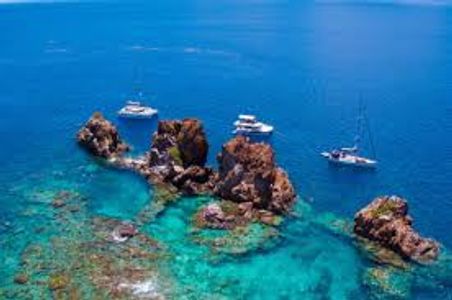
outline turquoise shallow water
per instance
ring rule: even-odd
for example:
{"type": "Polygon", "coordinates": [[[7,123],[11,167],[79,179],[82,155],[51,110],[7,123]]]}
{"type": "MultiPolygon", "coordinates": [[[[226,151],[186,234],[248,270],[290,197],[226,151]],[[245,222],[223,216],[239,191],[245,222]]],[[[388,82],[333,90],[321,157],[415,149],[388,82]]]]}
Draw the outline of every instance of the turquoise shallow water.
{"type": "MultiPolygon", "coordinates": [[[[404,270],[373,263],[364,250],[349,235],[350,218],[345,219],[333,214],[314,211],[312,206],[301,200],[295,210],[296,216],[289,218],[277,229],[255,223],[231,232],[214,230],[199,230],[194,226],[193,217],[199,206],[216,200],[208,197],[182,198],[169,204],[163,211],[153,206],[156,200],[154,193],[137,176],[109,169],[89,160],[74,171],[43,170],[40,176],[20,180],[8,193],[16,199],[22,199],[22,203],[17,203],[17,210],[2,226],[2,296],[7,299],[64,297],[95,298],[111,298],[111,284],[126,284],[128,277],[127,270],[136,270],[141,288],[132,289],[125,299],[154,299],[160,295],[173,299],[348,299],[362,298],[377,299],[443,298],[449,295],[451,273],[450,260],[445,253],[439,263],[428,267],[412,266],[404,270]],[[108,238],[115,220],[132,220],[140,224],[140,233],[156,242],[147,241],[143,245],[141,237],[124,245],[108,242],[108,238]],[[69,288],[60,294],[48,290],[49,279],[56,274],[64,274],[70,278],[69,288]],[[63,208],[53,208],[52,202],[61,190],[71,194],[63,208]],[[12,279],[19,274],[27,274],[30,280],[24,285],[13,284],[12,279]],[[370,276],[372,272],[383,274],[381,282],[370,276]],[[106,185],[112,186],[108,192],[100,193],[106,185]],[[142,288],[149,281],[153,288],[142,288]]],[[[121,300],[123,294],[113,296],[121,300]]]]}
{"type": "Polygon", "coordinates": [[[65,297],[88,299],[121,298],[124,291],[137,298],[204,299],[447,299],[451,297],[452,274],[448,248],[450,250],[452,153],[451,92],[452,48],[451,9],[447,6],[309,2],[302,3],[267,1],[211,3],[207,1],[184,2],[170,1],[150,3],[100,2],[0,5],[0,40],[0,131],[2,164],[0,170],[0,299],[39,299],[65,297]],[[270,141],[277,152],[277,161],[288,171],[300,197],[295,216],[287,219],[277,231],[255,224],[234,233],[196,230],[191,217],[200,205],[214,200],[207,198],[183,198],[163,208],[155,203],[159,193],[134,174],[113,170],[87,156],[74,143],[74,133],[94,110],[101,110],[117,124],[125,139],[134,145],[134,153],[140,153],[148,147],[156,122],[125,122],[116,119],[115,112],[132,92],[137,80],[162,118],[200,117],[204,122],[210,144],[209,163],[215,165],[215,154],[230,136],[231,123],[239,112],[254,112],[277,128],[270,141]],[[404,271],[379,265],[348,234],[353,213],[378,194],[395,193],[407,197],[417,230],[442,242],[445,254],[438,265],[426,268],[413,266],[404,271]],[[353,140],[358,98],[365,99],[380,163],[377,172],[359,172],[328,167],[318,154],[321,150],[353,140]],[[119,219],[138,222],[143,236],[125,245],[116,245],[104,239],[119,219]],[[69,204],[58,210],[50,204],[62,191],[69,191],[69,204]],[[63,291],[52,292],[48,286],[52,278],[68,283],[63,291]],[[14,284],[14,276],[24,273],[30,277],[26,285],[14,284]],[[112,294],[112,282],[122,284],[122,290],[112,294]]]}

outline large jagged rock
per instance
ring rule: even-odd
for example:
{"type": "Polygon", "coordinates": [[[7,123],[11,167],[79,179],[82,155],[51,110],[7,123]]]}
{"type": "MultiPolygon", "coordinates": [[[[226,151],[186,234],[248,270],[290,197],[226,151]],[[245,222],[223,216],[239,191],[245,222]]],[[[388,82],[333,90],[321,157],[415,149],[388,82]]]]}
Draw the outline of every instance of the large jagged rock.
{"type": "Polygon", "coordinates": [[[159,121],[158,130],[153,136],[150,154],[150,165],[155,166],[162,165],[166,165],[170,163],[178,165],[187,168],[193,165],[204,166],[207,158],[208,148],[208,144],[201,122],[196,119],[185,119],[181,121],[177,120],[171,120],[159,121]]]}
{"type": "Polygon", "coordinates": [[[83,127],[78,131],[77,138],[79,144],[95,156],[106,158],[110,158],[122,155],[125,152],[129,150],[129,146],[124,142],[121,139],[115,126],[103,117],[101,113],[95,112],[83,127]]]}
{"type": "Polygon", "coordinates": [[[195,119],[186,119],[182,121],[180,130],[177,136],[177,143],[181,158],[184,168],[191,166],[204,166],[206,162],[207,158],[208,150],[208,145],[207,141],[201,122],[195,119]]]}
{"type": "Polygon", "coordinates": [[[396,196],[383,196],[375,199],[367,206],[356,213],[355,218],[354,232],[359,236],[368,239],[377,243],[383,247],[393,250],[404,258],[413,260],[422,263],[429,262],[437,258],[439,251],[439,244],[435,241],[431,239],[421,237],[412,227],[412,220],[408,213],[408,206],[405,200],[396,196]]]}
{"type": "Polygon", "coordinates": [[[201,122],[196,119],[185,119],[181,121],[177,120],[161,121],[159,123],[157,132],[153,136],[152,145],[147,157],[148,162],[145,168],[140,172],[151,174],[150,178],[154,181],[162,181],[171,184],[179,189],[182,193],[191,195],[210,192],[213,188],[213,180],[215,175],[213,170],[204,166],[207,159],[208,149],[208,143],[201,122]],[[147,173],[146,168],[153,171],[147,173]]]}
{"type": "Polygon", "coordinates": [[[219,177],[215,189],[215,194],[222,198],[237,202],[252,202],[255,209],[263,209],[279,213],[285,213],[289,211],[295,200],[295,191],[286,173],[281,169],[276,166],[273,151],[270,145],[262,143],[252,143],[249,139],[240,136],[231,140],[223,146],[222,152],[218,155],[219,171],[219,177]]]}

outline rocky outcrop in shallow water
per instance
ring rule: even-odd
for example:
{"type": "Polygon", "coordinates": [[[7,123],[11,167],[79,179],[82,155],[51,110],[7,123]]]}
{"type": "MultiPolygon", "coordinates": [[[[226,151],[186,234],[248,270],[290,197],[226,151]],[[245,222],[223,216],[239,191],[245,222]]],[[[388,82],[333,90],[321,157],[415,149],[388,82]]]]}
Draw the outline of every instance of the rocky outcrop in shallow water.
{"type": "Polygon", "coordinates": [[[80,131],[78,135],[79,142],[90,150],[94,155],[109,158],[116,158],[111,161],[117,166],[135,170],[147,179],[150,183],[167,185],[169,189],[177,191],[187,195],[212,194],[241,205],[240,214],[247,220],[258,219],[265,223],[272,223],[274,219],[274,214],[288,213],[295,201],[295,191],[286,173],[276,165],[273,151],[270,145],[262,143],[254,143],[244,137],[237,137],[232,139],[224,145],[222,151],[218,156],[219,172],[205,166],[209,147],[202,123],[196,119],[160,121],[157,130],[153,136],[150,150],[142,157],[138,159],[127,158],[121,156],[126,146],[120,139],[115,127],[100,115],[95,114],[80,131]]]}
{"type": "Polygon", "coordinates": [[[238,203],[226,200],[223,200],[218,202],[213,202],[201,207],[198,212],[194,216],[194,225],[199,228],[224,229],[232,229],[245,226],[250,223],[257,222],[268,225],[275,226],[280,225],[282,218],[269,210],[259,210],[254,208],[252,202],[246,202],[238,203]]]}
{"type": "Polygon", "coordinates": [[[263,209],[278,213],[285,213],[289,211],[295,201],[296,193],[286,173],[280,168],[276,166],[275,162],[274,153],[270,145],[262,143],[252,143],[249,139],[240,136],[231,140],[223,146],[222,152],[218,155],[219,171],[219,178],[215,188],[215,194],[222,198],[240,203],[247,202],[251,202],[254,209],[263,209]]]}
{"type": "Polygon", "coordinates": [[[207,158],[208,150],[208,145],[202,124],[198,119],[185,119],[181,121],[177,120],[161,121],[159,123],[157,132],[154,134],[150,151],[149,162],[151,166],[165,165],[172,164],[181,166],[187,168],[194,165],[204,167],[207,158]]]}
{"type": "Polygon", "coordinates": [[[122,222],[122,223],[116,226],[112,232],[110,237],[112,241],[120,243],[124,242],[138,234],[138,230],[137,229],[133,224],[126,222],[122,222]]]}
{"type": "Polygon", "coordinates": [[[79,131],[77,134],[77,142],[95,156],[106,158],[110,158],[121,155],[125,152],[129,150],[129,146],[121,139],[115,126],[103,117],[101,113],[95,112],[83,127],[79,131]]]}
{"type": "Polygon", "coordinates": [[[439,244],[434,240],[422,237],[412,228],[412,219],[408,214],[408,205],[405,199],[394,196],[383,196],[375,199],[367,206],[356,213],[355,218],[354,232],[359,236],[377,243],[383,247],[393,250],[404,258],[413,260],[422,263],[429,262],[436,259],[439,253],[439,244]]]}
{"type": "Polygon", "coordinates": [[[233,227],[233,222],[235,218],[235,215],[228,216],[220,204],[216,203],[211,203],[201,208],[201,209],[195,216],[195,224],[200,228],[204,227],[216,229],[229,229],[233,227]]]}
{"type": "Polygon", "coordinates": [[[142,169],[144,174],[149,174],[148,178],[153,182],[160,181],[173,185],[182,193],[191,195],[195,194],[208,193],[213,187],[214,173],[212,169],[204,166],[207,159],[208,149],[208,145],[202,124],[198,119],[185,119],[183,120],[159,121],[158,130],[153,136],[151,148],[147,156],[147,161],[145,165],[142,169]]]}

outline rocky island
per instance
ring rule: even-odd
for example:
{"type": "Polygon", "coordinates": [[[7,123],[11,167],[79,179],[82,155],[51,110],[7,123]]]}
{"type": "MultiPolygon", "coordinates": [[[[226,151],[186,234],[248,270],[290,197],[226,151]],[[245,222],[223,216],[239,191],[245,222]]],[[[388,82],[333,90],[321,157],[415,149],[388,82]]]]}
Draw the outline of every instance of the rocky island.
{"type": "Polygon", "coordinates": [[[125,143],[122,140],[115,126],[103,117],[102,113],[95,112],[85,125],[81,128],[77,134],[77,140],[79,144],[85,148],[91,153],[96,156],[104,158],[110,158],[121,155],[125,152],[129,151],[130,147],[125,143]]]}
{"type": "Polygon", "coordinates": [[[78,133],[77,137],[79,144],[95,156],[108,159],[115,166],[134,170],[146,178],[150,183],[155,184],[175,193],[187,195],[196,195],[205,194],[218,197],[228,202],[231,209],[226,214],[222,209],[222,205],[212,204],[205,206],[198,215],[202,224],[215,228],[228,228],[232,224],[242,223],[246,221],[257,220],[271,224],[277,223],[275,216],[287,214],[295,203],[296,193],[286,172],[276,165],[274,152],[270,145],[262,143],[254,143],[244,137],[235,137],[225,144],[217,158],[220,170],[217,171],[205,165],[209,147],[203,127],[198,119],[164,120],[159,122],[157,131],[153,135],[150,150],[139,158],[130,158],[122,156],[128,149],[127,143],[122,141],[116,128],[99,113],[95,113],[78,133]]]}
{"type": "Polygon", "coordinates": [[[408,205],[405,199],[395,196],[383,196],[375,199],[368,205],[356,213],[355,218],[354,231],[356,235],[374,242],[397,253],[403,258],[412,260],[421,263],[431,262],[437,258],[439,253],[439,244],[434,240],[422,237],[412,228],[412,219],[408,214],[408,205]]]}

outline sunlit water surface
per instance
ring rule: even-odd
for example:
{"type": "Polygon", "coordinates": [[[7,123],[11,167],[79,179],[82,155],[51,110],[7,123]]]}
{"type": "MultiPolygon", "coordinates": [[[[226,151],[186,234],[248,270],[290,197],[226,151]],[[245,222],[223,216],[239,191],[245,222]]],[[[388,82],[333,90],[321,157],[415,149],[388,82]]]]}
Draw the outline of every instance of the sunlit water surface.
{"type": "MultiPolygon", "coordinates": [[[[0,170],[0,298],[22,299],[78,296],[83,299],[112,297],[108,292],[114,279],[137,298],[218,299],[445,299],[452,297],[452,271],[447,249],[452,247],[451,223],[452,203],[452,116],[451,95],[452,11],[447,6],[316,3],[279,3],[275,1],[218,2],[205,1],[144,3],[134,2],[10,4],[0,5],[0,131],[2,164],[0,170]],[[111,169],[88,156],[75,145],[74,134],[94,110],[100,110],[117,124],[123,136],[138,154],[146,150],[157,122],[127,122],[116,119],[115,112],[139,85],[150,103],[160,110],[160,119],[194,116],[203,120],[210,144],[209,163],[215,166],[215,155],[230,136],[231,124],[238,113],[253,113],[277,127],[270,141],[274,146],[279,164],[287,170],[300,196],[295,212],[277,231],[255,223],[239,232],[200,231],[193,226],[192,217],[200,205],[214,201],[206,197],[180,199],[163,209],[154,205],[156,191],[136,175],[111,169]],[[408,199],[417,230],[440,241],[445,249],[439,266],[426,267],[412,266],[403,271],[375,264],[347,233],[355,211],[380,194],[400,194],[408,199]],[[333,168],[319,157],[319,152],[339,144],[344,145],[353,142],[359,98],[365,102],[380,165],[375,172],[333,168]],[[104,241],[106,233],[117,220],[137,221],[141,233],[154,241],[135,239],[125,246],[104,241]],[[50,204],[61,190],[71,193],[70,204],[58,210],[50,204]],[[50,290],[50,279],[67,281],[63,290],[50,290]],[[25,273],[30,278],[24,286],[14,283],[15,276],[25,273]],[[123,280],[137,276],[138,286],[123,280]]],[[[370,153],[366,137],[363,148],[370,153]]]]}

